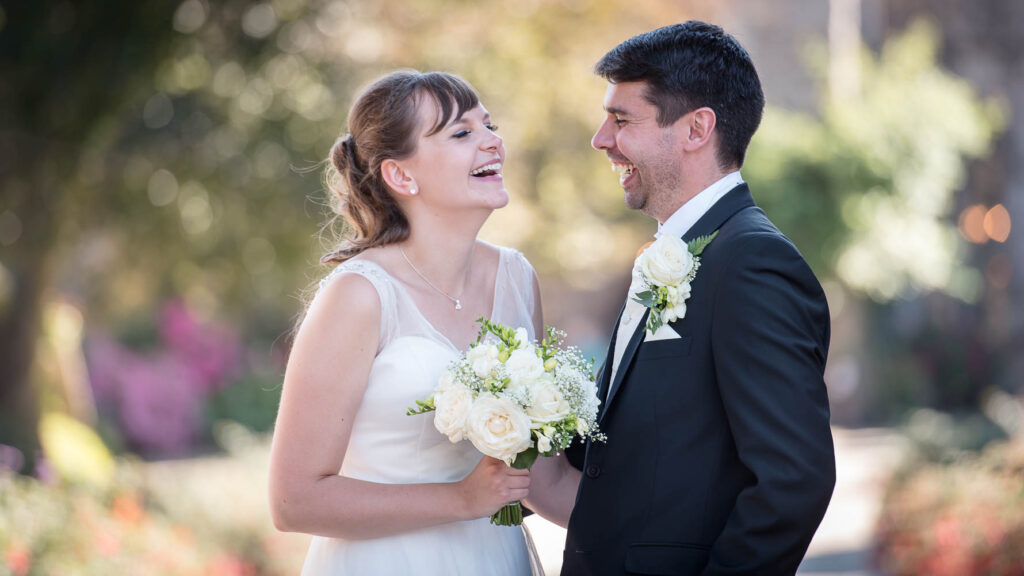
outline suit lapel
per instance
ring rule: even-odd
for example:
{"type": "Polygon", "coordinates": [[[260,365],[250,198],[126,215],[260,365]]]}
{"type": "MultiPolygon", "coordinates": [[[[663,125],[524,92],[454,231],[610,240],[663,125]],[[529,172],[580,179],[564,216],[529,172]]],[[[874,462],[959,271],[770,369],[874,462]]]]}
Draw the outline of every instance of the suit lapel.
{"type": "Polygon", "coordinates": [[[603,407],[606,398],[609,385],[611,369],[613,364],[614,352],[617,340],[617,335],[623,312],[625,309],[625,303],[620,311],[612,331],[612,337],[606,354],[606,358],[597,377],[597,390],[598,398],[601,402],[603,407]]]}
{"type": "MultiPolygon", "coordinates": [[[[619,320],[616,324],[605,365],[602,371],[599,392],[603,405],[599,418],[599,422],[603,421],[634,359],[639,346],[643,339],[650,310],[647,309],[624,351],[617,368],[614,379],[609,383],[618,328],[622,313],[620,309],[619,320]],[[610,386],[609,392],[605,395],[604,391],[610,386]]],[[[701,217],[683,237],[684,241],[711,234],[721,227],[726,221],[739,211],[755,205],[746,183],[742,183],[728,192],[701,217]]]]}
{"type": "Polygon", "coordinates": [[[683,240],[687,242],[698,237],[712,234],[717,230],[730,218],[739,211],[756,205],[745,182],[741,183],[728,192],[711,207],[683,236],[683,240]]]}
{"type": "MultiPolygon", "coordinates": [[[[611,383],[611,387],[604,404],[603,410],[599,418],[599,422],[604,418],[618,390],[640,344],[643,339],[646,328],[646,323],[650,310],[646,309],[628,343],[618,364],[614,379],[611,383]]],[[[614,351],[614,344],[612,348],[614,351]]]]}

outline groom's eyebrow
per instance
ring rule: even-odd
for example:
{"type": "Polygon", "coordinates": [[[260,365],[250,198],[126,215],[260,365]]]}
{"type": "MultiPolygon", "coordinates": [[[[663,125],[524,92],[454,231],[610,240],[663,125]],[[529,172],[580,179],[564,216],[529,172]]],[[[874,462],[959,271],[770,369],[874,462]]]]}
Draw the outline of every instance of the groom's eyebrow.
{"type": "Polygon", "coordinates": [[[620,108],[613,106],[606,106],[605,108],[606,112],[613,115],[622,116],[629,116],[629,112],[620,108]]]}

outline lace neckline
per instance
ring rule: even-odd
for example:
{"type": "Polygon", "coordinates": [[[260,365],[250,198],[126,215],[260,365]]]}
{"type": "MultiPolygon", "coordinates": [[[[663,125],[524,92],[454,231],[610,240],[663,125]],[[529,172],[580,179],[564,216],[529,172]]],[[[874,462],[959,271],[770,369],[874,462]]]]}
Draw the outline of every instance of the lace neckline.
{"type": "MultiPolygon", "coordinates": [[[[464,350],[455,346],[452,340],[435,326],[423,313],[412,296],[405,284],[390,274],[382,265],[370,260],[349,260],[338,267],[357,267],[386,279],[391,283],[401,289],[404,295],[423,322],[437,338],[454,351],[459,352],[464,350]]],[[[498,300],[499,286],[502,281],[506,264],[506,252],[504,248],[498,247],[499,258],[492,295],[492,303],[488,317],[493,319],[498,307],[498,300]]]]}

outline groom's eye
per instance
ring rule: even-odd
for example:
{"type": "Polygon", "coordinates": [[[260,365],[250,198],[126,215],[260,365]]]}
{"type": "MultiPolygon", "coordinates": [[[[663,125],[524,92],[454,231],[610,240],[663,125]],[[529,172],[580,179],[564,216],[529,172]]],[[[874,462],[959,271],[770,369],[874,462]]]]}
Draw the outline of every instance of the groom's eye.
{"type": "Polygon", "coordinates": [[[628,122],[627,121],[627,120],[617,117],[614,118],[614,123],[618,126],[620,126],[628,122]]]}

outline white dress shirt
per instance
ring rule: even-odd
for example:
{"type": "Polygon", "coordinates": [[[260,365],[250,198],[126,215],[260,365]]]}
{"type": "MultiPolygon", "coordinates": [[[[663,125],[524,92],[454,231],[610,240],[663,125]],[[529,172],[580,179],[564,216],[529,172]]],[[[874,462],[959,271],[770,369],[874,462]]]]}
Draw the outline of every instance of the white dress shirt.
{"type": "MultiPolygon", "coordinates": [[[[659,223],[658,231],[655,235],[656,239],[667,234],[682,238],[698,220],[719,200],[728,192],[743,182],[739,170],[726,175],[702,191],[685,203],[663,223],[659,223]]],[[[634,265],[631,283],[617,333],[610,382],[614,382],[620,360],[629,341],[637,328],[645,310],[643,305],[633,300],[633,295],[639,291],[642,286],[638,268],[634,265]]],[[[673,329],[666,324],[658,331],[673,329]]],[[[652,335],[645,334],[646,339],[652,335]]]]}

